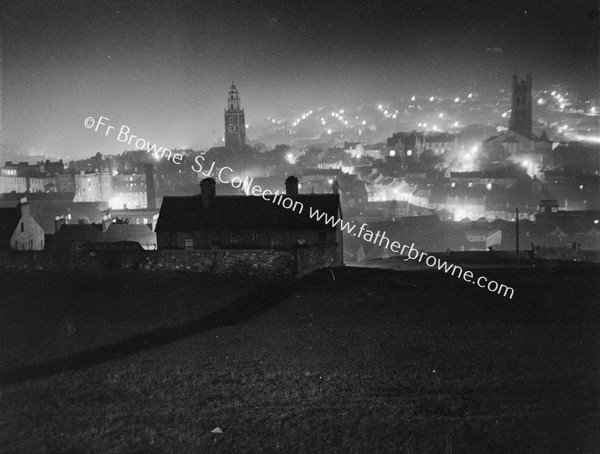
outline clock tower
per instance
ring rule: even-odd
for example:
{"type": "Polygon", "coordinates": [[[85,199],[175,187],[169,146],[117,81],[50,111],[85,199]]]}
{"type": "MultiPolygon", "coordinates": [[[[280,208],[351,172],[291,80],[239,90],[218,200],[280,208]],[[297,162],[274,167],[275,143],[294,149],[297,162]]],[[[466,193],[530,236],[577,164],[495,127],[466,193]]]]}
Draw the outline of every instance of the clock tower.
{"type": "Polygon", "coordinates": [[[225,113],[225,147],[229,149],[242,149],[245,145],[245,122],[244,111],[240,105],[240,99],[238,91],[235,85],[233,83],[228,93],[227,106],[225,113]]]}

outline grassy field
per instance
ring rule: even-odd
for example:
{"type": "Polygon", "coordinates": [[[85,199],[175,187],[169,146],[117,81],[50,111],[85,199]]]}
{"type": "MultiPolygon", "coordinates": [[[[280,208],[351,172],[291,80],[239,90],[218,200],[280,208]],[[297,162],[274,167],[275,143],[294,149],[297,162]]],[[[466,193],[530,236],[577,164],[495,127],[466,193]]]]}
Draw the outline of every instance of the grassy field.
{"type": "Polygon", "coordinates": [[[1,370],[0,375],[0,448],[1,452],[186,453],[278,452],[485,453],[600,453],[599,385],[600,381],[600,296],[598,267],[573,265],[546,268],[486,270],[485,276],[516,288],[512,301],[434,271],[403,271],[351,268],[323,270],[296,282],[260,282],[249,278],[187,274],[114,276],[3,275],[0,279],[1,370]],[[223,434],[210,433],[218,426],[223,434]]]}

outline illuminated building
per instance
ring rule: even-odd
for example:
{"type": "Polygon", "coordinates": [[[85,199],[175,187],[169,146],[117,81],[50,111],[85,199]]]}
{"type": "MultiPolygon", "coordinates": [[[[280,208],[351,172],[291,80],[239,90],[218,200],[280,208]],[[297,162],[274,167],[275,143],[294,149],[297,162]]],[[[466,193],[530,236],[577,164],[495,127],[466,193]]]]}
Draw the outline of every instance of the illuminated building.
{"type": "Polygon", "coordinates": [[[80,171],[80,174],[75,174],[75,185],[76,193],[74,201],[77,202],[107,202],[110,200],[112,193],[112,176],[109,171],[91,172],[80,171]]]}

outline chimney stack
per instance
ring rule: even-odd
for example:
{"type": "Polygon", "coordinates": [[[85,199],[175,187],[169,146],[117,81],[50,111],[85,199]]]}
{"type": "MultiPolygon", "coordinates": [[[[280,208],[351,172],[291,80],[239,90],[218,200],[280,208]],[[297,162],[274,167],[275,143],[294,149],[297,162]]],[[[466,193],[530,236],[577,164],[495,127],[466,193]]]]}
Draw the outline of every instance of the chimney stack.
{"type": "Polygon", "coordinates": [[[333,181],[332,186],[332,193],[334,194],[338,194],[339,192],[339,182],[337,179],[333,181]]]}
{"type": "Polygon", "coordinates": [[[21,197],[18,206],[20,209],[21,216],[30,215],[30,208],[27,197],[21,197]]]}
{"type": "Polygon", "coordinates": [[[148,163],[144,165],[145,169],[146,184],[147,204],[147,209],[156,209],[156,197],[154,180],[153,175],[153,167],[154,167],[152,163],[148,163]]]}
{"type": "Polygon", "coordinates": [[[298,195],[298,179],[294,176],[289,176],[285,181],[286,195],[294,197],[298,195]]]}
{"type": "Polygon", "coordinates": [[[200,182],[202,204],[203,208],[210,208],[212,200],[216,193],[216,181],[212,178],[205,178],[200,182]]]}
{"type": "Polygon", "coordinates": [[[54,221],[55,229],[55,233],[59,233],[58,232],[62,226],[62,225],[66,224],[66,220],[64,216],[56,216],[54,221]]]}
{"type": "Polygon", "coordinates": [[[112,220],[110,216],[108,215],[104,215],[102,219],[102,228],[103,232],[106,232],[112,222],[112,220]]]}

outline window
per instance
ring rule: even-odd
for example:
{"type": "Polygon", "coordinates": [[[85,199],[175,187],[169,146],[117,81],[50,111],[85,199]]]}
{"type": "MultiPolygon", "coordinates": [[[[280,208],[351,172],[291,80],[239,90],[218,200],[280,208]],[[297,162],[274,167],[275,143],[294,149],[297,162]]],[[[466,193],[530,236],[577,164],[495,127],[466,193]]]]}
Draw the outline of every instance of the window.
{"type": "Polygon", "coordinates": [[[278,248],[280,246],[280,242],[279,239],[277,239],[273,238],[272,240],[271,238],[271,247],[274,248],[278,248]]]}
{"type": "Polygon", "coordinates": [[[239,241],[239,235],[236,233],[231,233],[230,236],[230,242],[234,244],[237,244],[239,241]]]}
{"type": "Polygon", "coordinates": [[[21,222],[20,231],[23,232],[24,232],[24,226],[23,222],[21,222]]]}
{"type": "Polygon", "coordinates": [[[306,239],[304,238],[298,238],[297,240],[297,244],[300,245],[306,245],[307,243],[306,239]]]}
{"type": "Polygon", "coordinates": [[[218,247],[218,240],[216,239],[211,239],[210,242],[211,247],[218,247]]]}
{"type": "Polygon", "coordinates": [[[252,233],[251,236],[251,240],[254,241],[258,241],[258,237],[259,238],[257,233],[252,233]]]}
{"type": "Polygon", "coordinates": [[[408,156],[412,156],[412,150],[407,150],[407,151],[406,155],[408,156]]]}
{"type": "Polygon", "coordinates": [[[143,224],[148,224],[148,219],[147,218],[143,218],[143,224]]]}
{"type": "Polygon", "coordinates": [[[186,250],[192,250],[193,248],[193,239],[185,239],[184,241],[184,245],[186,250]]]}

